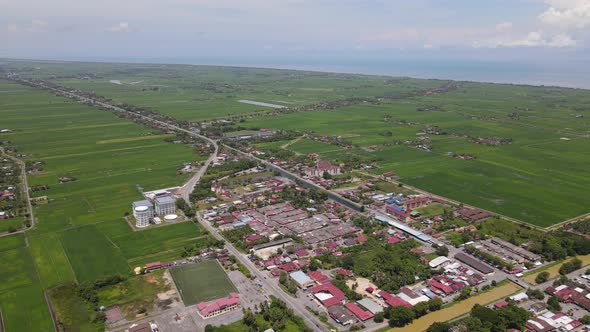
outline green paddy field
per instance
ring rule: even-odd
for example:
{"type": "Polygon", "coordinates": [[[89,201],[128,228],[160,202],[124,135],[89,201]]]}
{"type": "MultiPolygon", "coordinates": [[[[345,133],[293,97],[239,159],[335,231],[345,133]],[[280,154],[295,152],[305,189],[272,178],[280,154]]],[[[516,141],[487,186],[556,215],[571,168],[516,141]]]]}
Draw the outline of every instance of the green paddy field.
{"type": "Polygon", "coordinates": [[[2,283],[0,287],[0,306],[7,331],[52,331],[52,324],[43,291],[69,281],[92,281],[100,277],[115,274],[129,274],[134,267],[153,260],[178,258],[185,245],[194,244],[203,234],[201,227],[189,222],[133,233],[122,217],[129,210],[131,202],[141,198],[138,187],[148,190],[181,184],[186,177],[176,175],[176,168],[184,162],[200,159],[189,146],[169,144],[162,140],[167,137],[129,121],[117,118],[111,113],[82,105],[10,82],[0,80],[0,116],[3,128],[11,128],[15,132],[3,135],[2,139],[10,140],[31,161],[45,161],[44,172],[29,175],[29,185],[48,184],[51,189],[34,194],[49,196],[49,204],[34,207],[38,223],[34,231],[0,238],[0,256],[2,283]],[[76,177],[77,182],[59,183],[60,176],[76,177]]]}

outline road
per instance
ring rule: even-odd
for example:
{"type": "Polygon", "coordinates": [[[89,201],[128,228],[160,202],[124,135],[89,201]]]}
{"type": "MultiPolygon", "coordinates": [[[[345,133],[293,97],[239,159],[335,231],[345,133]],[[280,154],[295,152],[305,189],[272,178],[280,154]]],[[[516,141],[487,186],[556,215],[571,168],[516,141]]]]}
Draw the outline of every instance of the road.
{"type": "Polygon", "coordinates": [[[28,182],[26,174],[26,167],[25,162],[5,152],[4,148],[0,147],[0,154],[3,156],[12,160],[19,165],[21,172],[21,190],[23,194],[26,199],[27,207],[28,212],[31,223],[31,227],[22,229],[12,233],[6,232],[0,233],[0,237],[12,235],[18,233],[22,233],[30,229],[34,229],[36,223],[30,197],[28,187],[28,182]]]}
{"type": "MultiPolygon", "coordinates": [[[[306,322],[308,326],[314,329],[314,331],[330,331],[320,320],[306,309],[304,304],[300,301],[286,294],[279,286],[275,279],[267,279],[265,275],[242,253],[233,246],[230,242],[226,241],[225,246],[231,254],[235,256],[238,260],[250,270],[252,274],[258,278],[262,283],[264,289],[271,292],[275,296],[285,302],[289,308],[293,310],[295,314],[303,318],[306,322]]],[[[203,219],[199,213],[197,213],[197,219],[210,233],[218,239],[225,240],[218,232],[209,222],[203,219]]]]}
{"type": "Polygon", "coordinates": [[[191,177],[180,189],[180,195],[186,202],[190,204],[189,196],[200,179],[203,176],[210,165],[217,157],[219,147],[217,141],[189,130],[180,127],[176,125],[161,121],[150,117],[126,110],[122,108],[109,104],[105,103],[77,94],[65,90],[49,87],[45,87],[51,90],[59,92],[69,97],[78,99],[84,102],[89,102],[96,105],[118,112],[128,113],[147,121],[158,124],[165,127],[176,131],[180,131],[186,133],[191,136],[199,138],[209,142],[214,147],[214,151],[196,174],[191,177]]]}
{"type": "MultiPolygon", "coordinates": [[[[226,249],[233,255],[257,277],[262,283],[264,288],[269,291],[287,304],[296,314],[304,319],[310,327],[317,331],[329,331],[318,318],[308,311],[303,304],[283,292],[278,285],[271,280],[267,279],[249,259],[235,248],[232,244],[226,241],[226,249]]],[[[79,99],[84,102],[90,102],[96,105],[118,112],[124,112],[177,131],[184,132],[194,137],[198,137],[211,143],[216,148],[214,152],[200,169],[182,188],[182,197],[190,204],[188,197],[194,187],[198,182],[200,178],[206,171],[211,162],[217,157],[219,147],[216,140],[207,137],[172,124],[151,118],[151,117],[131,112],[119,107],[97,101],[93,99],[63,90],[54,88],[48,89],[59,92],[73,98],[79,99]]],[[[222,236],[205,220],[204,220],[197,214],[198,221],[210,232],[218,239],[224,240],[222,236]]]]}

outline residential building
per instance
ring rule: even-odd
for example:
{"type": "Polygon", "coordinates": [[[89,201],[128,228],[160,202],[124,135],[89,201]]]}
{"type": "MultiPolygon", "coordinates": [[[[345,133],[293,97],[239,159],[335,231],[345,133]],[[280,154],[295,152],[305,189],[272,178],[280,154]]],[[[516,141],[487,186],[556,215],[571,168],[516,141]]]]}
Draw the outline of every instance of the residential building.
{"type": "Polygon", "coordinates": [[[149,226],[149,222],[152,217],[153,219],[153,207],[152,203],[148,200],[143,200],[141,201],[133,202],[132,207],[133,211],[133,215],[136,220],[136,227],[140,228],[149,226]]]}
{"type": "Polygon", "coordinates": [[[209,303],[201,302],[197,305],[198,312],[201,317],[205,319],[211,318],[220,315],[237,309],[240,307],[241,303],[239,299],[239,294],[235,293],[230,293],[228,298],[221,298],[209,303]]]}
{"type": "Polygon", "coordinates": [[[170,196],[165,196],[163,197],[157,197],[155,200],[155,207],[156,215],[161,216],[172,214],[176,213],[176,209],[175,200],[170,196]]]}

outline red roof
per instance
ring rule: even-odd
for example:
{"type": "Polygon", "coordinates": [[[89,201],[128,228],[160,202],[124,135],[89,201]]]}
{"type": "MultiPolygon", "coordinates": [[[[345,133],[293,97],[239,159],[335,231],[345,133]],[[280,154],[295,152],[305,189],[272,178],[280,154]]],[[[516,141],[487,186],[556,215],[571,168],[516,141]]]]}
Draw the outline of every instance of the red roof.
{"type": "Polygon", "coordinates": [[[154,262],[148,263],[146,264],[146,268],[149,269],[159,268],[163,266],[162,265],[161,262],[157,261],[159,262],[154,262]]]}
{"type": "Polygon", "coordinates": [[[510,304],[507,301],[503,300],[498,302],[494,304],[495,308],[501,308],[506,306],[510,304]]]}
{"type": "Polygon", "coordinates": [[[305,249],[298,249],[300,250],[296,250],[295,254],[300,257],[309,256],[309,252],[305,249]]]}
{"type": "Polygon", "coordinates": [[[427,279],[427,284],[440,290],[447,294],[449,294],[453,293],[453,288],[447,285],[445,285],[433,279],[429,279],[428,281],[427,279]]]}
{"type": "Polygon", "coordinates": [[[353,303],[348,303],[344,306],[358,318],[362,321],[365,321],[375,316],[371,312],[370,311],[366,311],[360,308],[357,304],[353,303]]]}
{"type": "Polygon", "coordinates": [[[369,287],[365,288],[365,291],[369,293],[373,293],[374,292],[374,288],[372,287],[369,287]]]}
{"type": "Polygon", "coordinates": [[[308,276],[314,280],[319,283],[323,283],[328,281],[331,279],[320,271],[310,271],[306,274],[308,274],[308,276]]]}
{"type": "Polygon", "coordinates": [[[361,244],[366,242],[367,240],[367,238],[361,235],[357,237],[356,236],[356,240],[360,243],[361,243],[361,244]]]}
{"type": "Polygon", "coordinates": [[[388,244],[395,244],[400,242],[401,240],[398,238],[394,236],[388,238],[388,244]]]}
{"type": "Polygon", "coordinates": [[[331,283],[324,283],[326,284],[319,285],[311,288],[311,293],[315,294],[320,293],[328,293],[332,295],[332,297],[323,301],[324,306],[329,307],[334,305],[339,304],[346,298],[345,294],[339,289],[331,283]]]}
{"type": "Polygon", "coordinates": [[[347,276],[349,277],[353,275],[353,271],[347,269],[339,268],[335,270],[335,273],[342,275],[347,276]]]}
{"type": "Polygon", "coordinates": [[[384,291],[380,291],[378,294],[385,300],[386,304],[387,304],[392,307],[401,306],[408,307],[408,308],[413,306],[408,302],[399,297],[396,296],[388,293],[389,292],[384,291]]]}

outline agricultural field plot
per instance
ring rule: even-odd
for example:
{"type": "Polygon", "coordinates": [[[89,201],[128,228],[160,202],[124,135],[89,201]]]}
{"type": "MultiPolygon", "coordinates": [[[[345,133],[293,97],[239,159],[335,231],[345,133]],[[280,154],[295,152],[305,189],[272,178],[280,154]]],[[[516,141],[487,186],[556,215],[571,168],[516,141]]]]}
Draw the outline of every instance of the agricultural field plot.
{"type": "Polygon", "coordinates": [[[304,154],[315,153],[322,154],[330,152],[342,152],[342,148],[334,145],[322,142],[309,139],[303,139],[289,145],[287,149],[297,153],[304,154]]]}
{"type": "Polygon", "coordinates": [[[93,225],[90,225],[68,230],[60,234],[62,243],[70,263],[78,281],[92,281],[99,278],[116,274],[129,274],[131,270],[119,248],[103,234],[93,225]]]}
{"type": "Polygon", "coordinates": [[[2,104],[3,125],[15,129],[14,133],[4,136],[14,142],[20,150],[30,155],[27,160],[33,161],[44,160],[43,171],[29,176],[30,185],[47,184],[51,189],[34,193],[37,195],[47,195],[50,199],[50,204],[38,206],[39,232],[53,231],[80,225],[119,219],[130,209],[130,202],[140,198],[137,185],[150,190],[181,183],[188,175],[177,176],[176,169],[185,162],[203,159],[193,154],[189,146],[165,143],[159,134],[155,140],[149,137],[153,130],[116,117],[111,113],[73,103],[61,98],[53,97],[42,91],[29,90],[24,94],[21,86],[10,83],[2,83],[0,89],[15,92],[9,95],[10,104],[2,104]],[[74,182],[60,183],[59,178],[65,176],[77,178],[74,182]]]}
{"type": "Polygon", "coordinates": [[[0,288],[0,308],[7,331],[46,331],[52,329],[52,324],[48,309],[43,296],[43,291],[39,283],[35,266],[30,254],[25,246],[24,237],[21,233],[0,238],[0,277],[2,281],[0,288]]]}
{"type": "Polygon", "coordinates": [[[28,239],[30,252],[36,264],[41,283],[44,288],[49,288],[65,282],[75,280],[75,276],[65,251],[62,245],[59,235],[56,233],[47,233],[37,236],[30,236],[28,239]]]}
{"type": "Polygon", "coordinates": [[[216,260],[211,260],[196,264],[190,264],[177,266],[170,268],[170,272],[178,289],[183,301],[186,306],[193,305],[203,301],[205,302],[220,298],[225,297],[231,292],[236,292],[236,288],[231,282],[223,269],[216,260]]]}
{"type": "MultiPolygon", "coordinates": [[[[327,111],[295,113],[271,117],[260,117],[246,120],[243,126],[310,131],[322,135],[350,135],[349,142],[359,147],[377,146],[374,152],[363,151],[360,155],[377,161],[381,167],[377,172],[392,170],[401,176],[401,181],[431,192],[544,227],[587,212],[590,205],[590,197],[584,194],[590,184],[585,165],[590,161],[590,120],[576,117],[590,99],[590,92],[585,90],[558,89],[463,83],[457,92],[370,105],[356,106],[327,111]],[[474,143],[462,135],[473,137],[492,137],[510,139],[512,144],[493,146],[474,143]],[[407,144],[423,136],[431,137],[432,152],[423,151],[407,144]],[[426,134],[422,131],[426,125],[439,126],[447,135],[426,134]],[[475,155],[475,160],[464,160],[451,157],[448,153],[475,155]],[[432,106],[440,107],[438,111],[417,111],[432,106]],[[565,105],[557,102],[567,98],[565,105]]],[[[322,157],[341,160],[342,154],[326,153],[322,157]]]]}
{"type": "Polygon", "coordinates": [[[108,237],[118,247],[124,257],[129,260],[135,260],[138,258],[144,257],[159,253],[172,252],[179,254],[185,246],[190,246],[195,244],[203,234],[203,230],[201,226],[191,222],[184,222],[179,224],[134,232],[128,232],[124,235],[112,237],[108,237]]]}
{"type": "Polygon", "coordinates": [[[15,234],[10,236],[6,236],[1,239],[0,242],[0,252],[7,251],[14,249],[20,248],[25,246],[25,239],[23,234],[22,233],[20,234],[15,234]]]}
{"type": "MultiPolygon", "coordinates": [[[[433,88],[443,85],[443,81],[361,75],[339,74],[285,70],[185,65],[68,63],[35,63],[35,69],[24,73],[36,78],[54,78],[56,83],[104,95],[118,102],[124,102],[146,108],[184,120],[199,121],[224,117],[231,115],[273,110],[271,107],[246,104],[238,101],[243,100],[282,105],[290,107],[354,97],[377,96],[433,88]]],[[[8,68],[19,70],[30,68],[31,63],[13,61],[7,60],[4,65],[8,68]]]]}
{"type": "MultiPolygon", "coordinates": [[[[49,203],[35,206],[36,229],[26,233],[28,247],[24,247],[25,237],[21,234],[0,238],[0,274],[4,281],[0,289],[0,306],[8,331],[47,331],[53,329],[43,292],[57,285],[75,281],[92,281],[102,276],[130,273],[131,269],[126,260],[138,258],[131,250],[126,257],[113,239],[119,236],[124,250],[133,245],[125,241],[135,241],[148,252],[165,252],[170,260],[178,258],[180,254],[179,243],[185,244],[203,234],[197,226],[186,223],[161,228],[163,234],[149,233],[163,241],[150,243],[144,238],[124,238],[133,233],[123,218],[124,213],[130,210],[130,203],[141,198],[138,188],[155,189],[181,184],[189,175],[176,175],[176,169],[185,162],[203,159],[194,154],[191,147],[162,141],[169,136],[116,117],[110,113],[82,105],[10,82],[0,80],[0,88],[4,98],[0,102],[0,115],[3,127],[11,128],[14,132],[4,135],[21,153],[28,154],[27,161],[44,161],[42,172],[28,175],[30,185],[47,184],[51,189],[35,192],[36,196],[49,196],[49,203]],[[61,176],[75,177],[76,181],[65,183],[58,181],[61,176]]],[[[96,328],[83,322],[84,318],[74,326],[87,326],[77,330],[91,330],[96,328]]]]}

